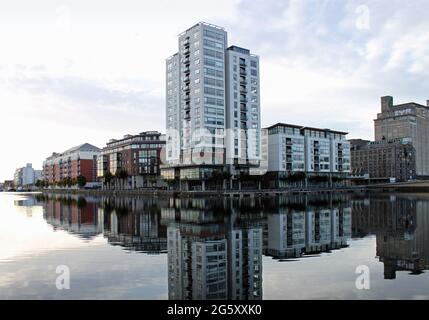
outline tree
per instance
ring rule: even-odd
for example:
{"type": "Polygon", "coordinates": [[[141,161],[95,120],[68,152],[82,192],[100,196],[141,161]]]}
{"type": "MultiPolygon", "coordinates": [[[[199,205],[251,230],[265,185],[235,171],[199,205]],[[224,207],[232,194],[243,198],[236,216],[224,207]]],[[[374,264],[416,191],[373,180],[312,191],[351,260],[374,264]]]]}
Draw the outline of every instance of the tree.
{"type": "Polygon", "coordinates": [[[124,181],[127,177],[128,179],[128,172],[124,169],[120,169],[116,171],[115,176],[118,179],[122,182],[122,189],[124,189],[124,184],[125,186],[124,181]]]}
{"type": "Polygon", "coordinates": [[[87,181],[85,177],[81,175],[77,177],[77,183],[79,188],[83,188],[86,185],[87,181]]]}
{"type": "Polygon", "coordinates": [[[105,185],[111,184],[109,183],[112,181],[113,177],[112,173],[110,171],[106,171],[103,176],[105,185]]]}

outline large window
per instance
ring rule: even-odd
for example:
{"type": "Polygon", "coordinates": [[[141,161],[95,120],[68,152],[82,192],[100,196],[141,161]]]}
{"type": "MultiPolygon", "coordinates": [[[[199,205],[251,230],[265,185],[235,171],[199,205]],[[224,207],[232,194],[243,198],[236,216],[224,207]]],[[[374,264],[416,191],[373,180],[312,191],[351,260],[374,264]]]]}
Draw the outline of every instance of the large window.
{"type": "Polygon", "coordinates": [[[207,30],[204,30],[204,36],[217,40],[222,41],[224,41],[224,35],[210,30],[205,29],[207,30]]]}
{"type": "Polygon", "coordinates": [[[212,48],[223,50],[224,50],[224,46],[223,43],[218,43],[220,42],[213,41],[206,39],[204,39],[204,46],[206,46],[212,48]]]}

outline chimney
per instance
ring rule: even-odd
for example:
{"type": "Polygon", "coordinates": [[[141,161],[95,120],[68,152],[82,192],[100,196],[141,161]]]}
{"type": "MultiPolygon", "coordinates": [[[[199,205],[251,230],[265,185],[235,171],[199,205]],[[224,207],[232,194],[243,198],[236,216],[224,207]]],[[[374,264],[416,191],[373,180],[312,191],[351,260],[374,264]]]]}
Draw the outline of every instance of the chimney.
{"type": "Polygon", "coordinates": [[[381,111],[384,112],[388,112],[393,106],[393,97],[391,96],[386,96],[381,98],[381,111]]]}

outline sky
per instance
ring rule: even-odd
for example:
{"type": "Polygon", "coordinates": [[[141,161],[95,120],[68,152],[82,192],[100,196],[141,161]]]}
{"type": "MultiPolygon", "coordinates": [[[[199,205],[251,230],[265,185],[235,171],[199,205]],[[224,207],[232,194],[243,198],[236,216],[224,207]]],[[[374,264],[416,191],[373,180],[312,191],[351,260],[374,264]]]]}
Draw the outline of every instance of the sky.
{"type": "Polygon", "coordinates": [[[134,0],[108,1],[0,0],[0,147],[2,154],[0,165],[0,181],[12,178],[15,169],[31,162],[36,169],[41,169],[43,160],[54,152],[60,152],[86,142],[103,147],[109,139],[150,130],[165,131],[165,59],[178,51],[178,34],[202,20],[226,28],[230,44],[241,46],[260,56],[262,125],[267,126],[280,122],[334,129],[349,132],[349,138],[373,139],[373,121],[380,109],[380,96],[393,95],[397,104],[413,101],[424,105],[429,98],[429,21],[425,14],[429,0],[280,0],[206,0],[156,1],[134,0]]]}

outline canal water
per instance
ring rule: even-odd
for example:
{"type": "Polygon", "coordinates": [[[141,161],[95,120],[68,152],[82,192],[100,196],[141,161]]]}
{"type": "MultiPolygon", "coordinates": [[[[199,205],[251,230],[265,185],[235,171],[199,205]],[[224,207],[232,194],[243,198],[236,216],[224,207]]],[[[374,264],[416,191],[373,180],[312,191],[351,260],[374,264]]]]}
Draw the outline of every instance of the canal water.
{"type": "Polygon", "coordinates": [[[228,299],[249,300],[272,299],[429,299],[429,197],[416,195],[347,195],[329,194],[314,196],[302,195],[236,199],[198,198],[192,199],[120,197],[87,197],[15,193],[0,193],[0,299],[228,299]]]}

